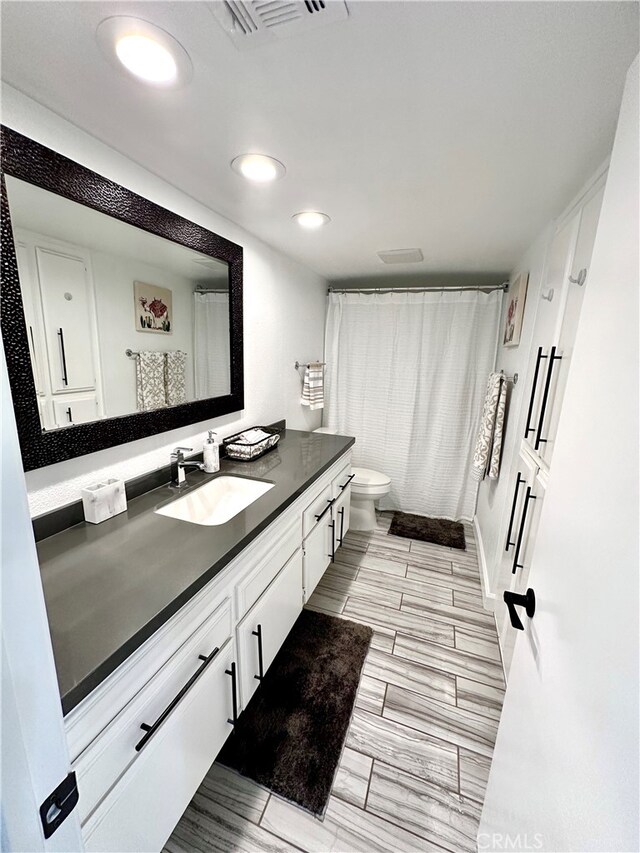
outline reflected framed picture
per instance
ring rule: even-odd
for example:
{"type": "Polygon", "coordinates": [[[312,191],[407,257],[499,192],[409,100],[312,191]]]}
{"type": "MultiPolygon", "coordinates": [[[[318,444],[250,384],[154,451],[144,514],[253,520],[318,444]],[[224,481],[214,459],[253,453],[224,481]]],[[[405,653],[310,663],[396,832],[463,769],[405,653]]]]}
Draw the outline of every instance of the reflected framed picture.
{"type": "Polygon", "coordinates": [[[515,346],[519,345],[521,334],[528,282],[529,272],[524,273],[520,273],[510,285],[508,293],[508,300],[506,312],[503,339],[503,346],[515,346]]]}
{"type": "Polygon", "coordinates": [[[172,306],[172,293],[170,289],[143,282],[134,281],[134,303],[136,326],[136,331],[166,334],[171,334],[173,321],[172,306]]]}

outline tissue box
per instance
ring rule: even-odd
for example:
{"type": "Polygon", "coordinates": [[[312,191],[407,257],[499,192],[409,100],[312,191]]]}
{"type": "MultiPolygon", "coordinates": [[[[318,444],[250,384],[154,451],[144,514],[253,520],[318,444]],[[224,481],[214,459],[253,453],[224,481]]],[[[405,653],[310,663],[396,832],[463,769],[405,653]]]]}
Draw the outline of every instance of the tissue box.
{"type": "Polygon", "coordinates": [[[91,523],[98,524],[126,510],[127,504],[124,481],[116,479],[109,479],[104,482],[93,485],[81,490],[85,520],[91,523]]]}

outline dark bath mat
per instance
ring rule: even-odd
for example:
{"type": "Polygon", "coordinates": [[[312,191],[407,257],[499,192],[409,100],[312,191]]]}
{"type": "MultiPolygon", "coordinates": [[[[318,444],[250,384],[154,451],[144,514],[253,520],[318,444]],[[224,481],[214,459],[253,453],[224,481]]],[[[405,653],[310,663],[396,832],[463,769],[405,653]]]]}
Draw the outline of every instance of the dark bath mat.
{"type": "Polygon", "coordinates": [[[268,671],[218,757],[220,762],[317,815],[324,813],[352,713],[361,672],[373,632],[369,627],[309,610],[303,610],[268,671]]]}
{"type": "Polygon", "coordinates": [[[411,538],[444,546],[464,550],[466,546],[463,524],[446,519],[425,517],[401,512],[395,512],[389,530],[389,534],[402,537],[411,538]]]}

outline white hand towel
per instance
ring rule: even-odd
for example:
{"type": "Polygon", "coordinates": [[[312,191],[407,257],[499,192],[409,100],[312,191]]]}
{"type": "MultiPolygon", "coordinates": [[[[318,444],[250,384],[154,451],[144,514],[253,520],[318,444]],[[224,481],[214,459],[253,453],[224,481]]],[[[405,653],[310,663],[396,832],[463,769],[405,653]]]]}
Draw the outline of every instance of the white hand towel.
{"type": "Polygon", "coordinates": [[[169,406],[179,405],[187,402],[186,391],[186,354],[181,351],[170,351],[166,353],[165,375],[166,403],[169,406]]]}
{"type": "Polygon", "coordinates": [[[301,405],[308,406],[311,410],[324,408],[324,382],[323,365],[317,361],[309,364],[305,367],[301,400],[301,405]]]}

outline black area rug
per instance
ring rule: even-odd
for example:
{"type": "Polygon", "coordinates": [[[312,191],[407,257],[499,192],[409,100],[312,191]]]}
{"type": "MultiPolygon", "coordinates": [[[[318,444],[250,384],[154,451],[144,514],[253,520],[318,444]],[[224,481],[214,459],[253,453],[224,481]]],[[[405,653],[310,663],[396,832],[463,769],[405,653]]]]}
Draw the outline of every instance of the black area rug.
{"type": "Polygon", "coordinates": [[[389,530],[389,534],[402,537],[415,539],[461,550],[466,550],[465,536],[463,524],[446,519],[432,518],[401,512],[395,512],[389,530]]]}
{"type": "Polygon", "coordinates": [[[304,609],[218,757],[218,761],[317,815],[324,813],[354,705],[361,671],[373,632],[369,627],[304,609]]]}

